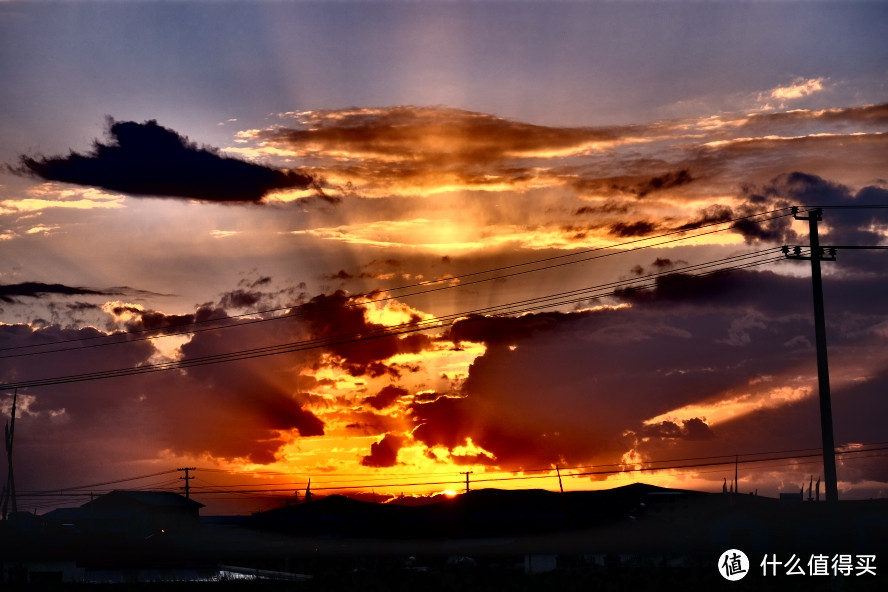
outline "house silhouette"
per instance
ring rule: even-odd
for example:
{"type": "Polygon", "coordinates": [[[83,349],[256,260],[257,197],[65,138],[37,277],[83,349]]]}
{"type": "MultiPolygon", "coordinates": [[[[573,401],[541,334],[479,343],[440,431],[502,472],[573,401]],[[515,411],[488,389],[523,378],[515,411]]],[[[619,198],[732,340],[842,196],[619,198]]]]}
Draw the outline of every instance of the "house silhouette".
{"type": "Polygon", "coordinates": [[[56,528],[90,535],[119,535],[143,538],[162,533],[181,533],[199,526],[199,511],[203,504],[172,492],[162,491],[138,491],[116,490],[93,499],[77,508],[60,508],[43,515],[45,523],[56,528]]]}

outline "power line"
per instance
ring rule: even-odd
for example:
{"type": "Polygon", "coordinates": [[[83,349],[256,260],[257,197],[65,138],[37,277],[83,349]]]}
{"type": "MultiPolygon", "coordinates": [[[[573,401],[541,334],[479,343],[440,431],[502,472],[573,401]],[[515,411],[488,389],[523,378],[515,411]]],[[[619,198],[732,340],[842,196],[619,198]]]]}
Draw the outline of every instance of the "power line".
{"type": "MultiPolygon", "coordinates": [[[[564,477],[574,477],[703,468],[741,464],[756,464],[787,460],[803,460],[807,463],[820,456],[820,448],[799,449],[745,453],[737,455],[721,455],[649,460],[627,468],[627,463],[617,463],[558,467],[564,477]]],[[[322,485],[313,485],[313,489],[328,491],[376,488],[456,484],[464,483],[464,479],[455,476],[451,482],[441,480],[402,482],[394,475],[384,475],[376,478],[366,476],[362,480],[346,481],[334,479],[318,482],[322,485]]],[[[199,478],[191,477],[207,485],[191,486],[195,493],[238,494],[284,492],[305,486],[305,482],[276,482],[260,488],[255,484],[214,484],[199,478]]],[[[175,469],[162,472],[58,489],[26,492],[20,495],[28,497],[85,497],[84,489],[93,493],[102,492],[104,486],[175,473],[179,471],[175,469]]],[[[553,479],[557,468],[522,469],[519,476],[513,471],[495,471],[503,476],[495,477],[485,472],[486,477],[476,478],[472,482],[495,482],[520,480],[553,479]],[[542,473],[533,476],[527,473],[542,473]]],[[[841,448],[835,452],[839,456],[853,456],[857,458],[882,458],[884,454],[861,456],[865,454],[888,451],[888,442],[862,443],[855,448],[841,448]]],[[[181,479],[172,479],[136,488],[142,490],[156,489],[164,485],[173,486],[181,479]]],[[[232,473],[226,470],[199,467],[188,469],[198,471],[232,473]]],[[[269,472],[255,471],[244,474],[265,475],[269,472]]],[[[403,479],[414,479],[421,474],[406,475],[403,479]]],[[[309,475],[315,477],[329,476],[323,472],[309,475]]],[[[440,473],[426,473],[426,475],[445,476],[440,473]]]]}
{"type": "MultiPolygon", "coordinates": [[[[745,465],[785,460],[815,459],[820,456],[819,452],[800,455],[776,456],[765,458],[736,460],[732,455],[724,456],[724,460],[701,463],[671,465],[652,467],[619,468],[562,473],[563,477],[577,477],[628,474],[640,472],[651,472],[670,471],[732,465],[736,463],[745,465]]],[[[355,485],[333,485],[312,487],[313,490],[328,491],[366,490],[372,488],[426,487],[428,486],[465,485],[465,472],[461,472],[461,477],[455,477],[451,480],[377,483],[366,483],[355,485]]],[[[201,494],[260,494],[287,493],[292,491],[293,487],[283,487],[278,484],[272,484],[267,488],[257,488],[230,490],[216,486],[212,489],[201,489],[195,488],[195,492],[201,494]]],[[[515,475],[500,477],[484,477],[472,479],[472,483],[488,483],[550,479],[555,479],[556,469],[550,468],[547,475],[515,475]]],[[[880,451],[888,451],[888,445],[884,447],[836,452],[839,455],[852,455],[880,451]]],[[[876,455],[882,457],[887,455],[876,455]]]]}
{"type": "MultiPolygon", "coordinates": [[[[366,336],[358,334],[346,334],[337,337],[350,337],[350,340],[342,343],[352,343],[374,338],[390,336],[432,329],[439,326],[447,320],[455,320],[462,316],[474,314],[494,314],[498,311],[503,313],[503,309],[511,311],[514,306],[523,306],[517,312],[525,312],[580,302],[595,297],[606,290],[615,289],[624,285],[626,290],[647,289],[660,277],[674,274],[681,272],[693,271],[697,272],[707,270],[703,273],[697,273],[692,277],[699,277],[731,270],[740,269],[769,263],[784,259],[778,256],[766,260],[757,258],[770,254],[772,250],[765,250],[693,265],[681,268],[677,271],[673,270],[655,273],[630,279],[607,283],[576,290],[556,293],[541,297],[511,302],[505,304],[479,309],[475,311],[464,312],[431,319],[423,322],[431,325],[417,328],[413,327],[422,323],[404,324],[393,327],[385,327],[382,334],[375,336],[366,336]],[[727,267],[717,267],[728,263],[732,263],[727,267]]],[[[623,469],[603,470],[564,474],[570,476],[578,477],[590,475],[601,475],[621,473],[630,473],[638,471],[651,471],[674,470],[689,468],[719,466],[736,462],[732,459],[719,462],[715,461],[688,465],[672,466],[649,466],[636,469],[623,469]]],[[[273,351],[260,348],[255,350],[247,350],[216,355],[227,359],[218,359],[214,356],[207,357],[205,363],[218,363],[268,355],[275,355],[281,353],[288,353],[288,351],[273,351]],[[245,353],[256,354],[252,356],[242,357],[230,357],[245,353]]],[[[293,342],[276,346],[267,346],[271,348],[300,345],[305,347],[295,351],[342,344],[337,342],[319,343],[319,339],[331,339],[327,337],[314,340],[307,340],[303,342],[293,342]]],[[[819,454],[806,454],[799,456],[789,456],[758,459],[748,459],[738,462],[747,463],[754,463],[787,460],[799,460],[819,456],[819,454]]],[[[525,475],[510,477],[475,479],[474,482],[485,482],[504,481],[522,479],[534,479],[547,478],[547,476],[532,476],[525,475]]],[[[424,482],[426,483],[404,484],[399,483],[387,486],[396,487],[404,487],[426,485],[451,484],[455,482],[424,482]]],[[[141,477],[125,479],[98,484],[98,486],[124,482],[142,478],[167,474],[172,471],[163,472],[141,477]]],[[[530,273],[576,263],[581,261],[575,261],[567,263],[544,267],[515,273],[514,275],[521,273],[530,273]]],[[[888,448],[874,448],[863,450],[841,451],[836,454],[855,454],[885,450],[888,448]]],[[[361,486],[333,487],[317,487],[316,489],[323,490],[350,489],[369,486],[365,484],[361,486]]],[[[74,490],[86,488],[91,486],[85,486],[78,488],[70,488],[66,490],[57,490],[61,496],[65,491],[72,491],[72,493],[65,493],[64,495],[83,496],[81,493],[73,493],[74,490]]],[[[261,313],[250,313],[225,318],[230,319],[244,317],[261,313]]],[[[249,494],[250,490],[230,491],[230,493],[249,494]]],[[[675,461],[648,461],[652,463],[680,462],[680,459],[675,461]]],[[[509,276],[497,276],[499,277],[480,280],[474,283],[500,278],[509,276]]],[[[533,469],[533,471],[546,471],[550,472],[556,469],[533,469]]],[[[96,378],[84,378],[84,380],[113,377],[109,375],[96,378]]],[[[174,368],[172,366],[160,368],[154,371],[164,370],[174,368]]],[[[289,308],[283,308],[265,312],[273,312],[283,310],[289,310],[289,308]]],[[[533,264],[525,263],[507,267],[515,267],[533,264]]],[[[490,273],[489,269],[485,272],[476,272],[470,275],[485,273],[490,273]]],[[[13,388],[17,385],[6,385],[6,388],[13,388]]],[[[74,347],[69,349],[56,351],[73,351],[74,347]]],[[[388,485],[380,484],[375,487],[385,487],[388,485]]],[[[230,327],[241,327],[241,323],[230,327]]],[[[223,493],[222,491],[208,492],[209,493],[223,493]]],[[[262,319],[255,322],[261,322],[270,319],[262,319]]],[[[229,327],[217,327],[209,330],[229,327]]],[[[102,336],[97,338],[106,338],[111,336],[102,336]]],[[[564,255],[563,257],[576,256],[574,255],[564,255]]],[[[420,286],[426,284],[416,284],[413,286],[420,286]]],[[[274,317],[276,319],[291,317],[274,317]]],[[[37,352],[41,353],[55,353],[53,352],[37,352]]],[[[885,455],[875,455],[880,458],[885,455]]],[[[354,299],[362,297],[348,297],[354,299]]],[[[158,331],[154,329],[144,331],[158,331]]],[[[638,239],[642,241],[651,239],[638,239]]],[[[419,294],[428,292],[416,292],[419,294]]],[[[11,356],[0,356],[1,357],[13,357],[11,356]]],[[[129,374],[118,374],[122,376],[129,374]]],[[[71,377],[60,377],[70,379],[71,377]]],[[[856,457],[860,458],[870,458],[868,457],[856,457]]],[[[803,462],[814,462],[807,460],[803,462]]],[[[24,494],[28,495],[38,495],[36,494],[24,494]]],[[[443,287],[438,289],[448,289],[443,287]]],[[[130,341],[120,343],[130,343],[130,341]]],[[[603,467],[608,465],[598,465],[603,467]]],[[[640,248],[649,248],[645,246],[640,248]]],[[[407,294],[411,296],[416,294],[407,294]]]]}
{"type": "MultiPolygon", "coordinates": [[[[377,298],[374,292],[341,297],[337,299],[346,302],[346,306],[356,306],[364,303],[356,302],[363,298],[370,298],[376,301],[399,299],[467,286],[561,267],[668,244],[733,229],[738,222],[764,216],[772,216],[754,223],[760,223],[791,215],[785,212],[790,208],[781,208],[773,210],[722,221],[703,224],[691,229],[679,229],[653,236],[635,239],[612,245],[538,259],[531,261],[452,276],[430,282],[420,282],[387,289],[389,293],[411,288],[433,286],[416,292],[377,298]],[[457,280],[525,267],[553,261],[557,263],[465,282],[457,280]],[[726,227],[695,234],[686,234],[690,231],[724,224],[733,224],[726,227]],[[625,249],[623,247],[676,235],[680,237],[625,249]],[[570,261],[563,260],[591,253],[600,253],[594,256],[570,261]]],[[[76,348],[64,348],[15,354],[0,355],[0,359],[23,356],[130,343],[158,338],[229,328],[238,328],[252,324],[299,317],[298,306],[262,310],[238,315],[228,315],[162,327],[144,329],[56,341],[50,344],[30,344],[7,348],[0,348],[0,352],[33,348],[69,343],[79,343],[105,338],[106,342],[90,345],[81,345],[76,348]],[[188,330],[166,331],[171,328],[178,329],[275,313],[290,310],[292,314],[259,318],[234,324],[188,330]],[[128,338],[118,341],[107,341],[107,337],[122,335],[128,338]],[[130,335],[151,334],[143,337],[129,338],[130,335]]]]}
{"type": "Polygon", "coordinates": [[[172,474],[177,472],[177,470],[173,469],[144,475],[142,475],[118,479],[97,483],[78,486],[73,486],[54,490],[52,491],[65,492],[71,492],[79,490],[90,490],[99,488],[110,485],[134,481],[160,476],[172,474]]]}
{"type": "Polygon", "coordinates": [[[0,385],[0,388],[8,389],[46,386],[121,377],[251,359],[328,347],[340,346],[369,340],[395,336],[443,327],[447,323],[463,319],[503,313],[521,314],[571,304],[578,304],[593,298],[609,294],[618,287],[625,286],[632,290],[646,289],[655,286],[649,281],[667,275],[675,275],[680,272],[710,270],[698,276],[755,266],[783,260],[783,256],[776,256],[777,249],[773,248],[656,273],[564,292],[430,318],[392,326],[383,326],[359,333],[348,333],[203,356],[189,359],[40,379],[27,380],[0,385]],[[761,256],[768,256],[767,259],[753,260],[761,256]],[[725,265],[734,261],[736,265],[725,265]],[[638,285],[646,280],[650,283],[638,285]]]}

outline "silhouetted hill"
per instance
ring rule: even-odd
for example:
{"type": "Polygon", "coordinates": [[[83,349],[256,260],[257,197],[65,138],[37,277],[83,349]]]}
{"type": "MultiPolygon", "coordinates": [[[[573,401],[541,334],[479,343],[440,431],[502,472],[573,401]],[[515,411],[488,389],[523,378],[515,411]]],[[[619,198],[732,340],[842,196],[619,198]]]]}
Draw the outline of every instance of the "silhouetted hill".
{"type": "Polygon", "coordinates": [[[98,577],[123,573],[132,578],[146,568],[172,573],[218,570],[221,565],[244,569],[317,576],[319,589],[330,589],[325,578],[339,574],[391,575],[401,582],[423,573],[450,574],[466,569],[495,578],[509,577],[516,570],[532,573],[556,567],[563,575],[582,574],[582,581],[604,574],[667,574],[673,566],[686,575],[696,568],[723,583],[713,566],[726,549],[743,549],[757,563],[767,556],[788,560],[792,555],[805,558],[823,554],[888,556],[888,500],[841,501],[835,509],[826,504],[743,495],[705,493],[637,484],[609,490],[559,493],[541,490],[480,490],[418,506],[373,503],[335,495],[248,516],[221,518],[205,517],[191,527],[145,531],[145,518],[164,519],[164,514],[141,509],[139,514],[91,511],[86,522],[67,523],[71,516],[63,512],[57,525],[27,513],[0,524],[0,555],[8,565],[26,566],[31,572],[62,576],[60,570],[98,577]]]}
{"type": "Polygon", "coordinates": [[[410,506],[366,502],[335,495],[256,514],[251,522],[255,528],[284,531],[296,534],[361,537],[396,537],[497,536],[545,532],[598,526],[627,520],[645,512],[654,495],[708,496],[713,494],[667,489],[645,484],[634,484],[609,490],[597,491],[579,491],[560,493],[537,489],[517,490],[483,489],[422,505],[410,506]]]}

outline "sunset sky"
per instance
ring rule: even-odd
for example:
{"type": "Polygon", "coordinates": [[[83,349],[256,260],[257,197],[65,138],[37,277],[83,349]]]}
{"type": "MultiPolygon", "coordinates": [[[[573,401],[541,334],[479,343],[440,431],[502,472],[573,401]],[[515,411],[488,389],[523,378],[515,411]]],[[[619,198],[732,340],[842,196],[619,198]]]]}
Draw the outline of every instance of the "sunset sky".
{"type": "MultiPolygon", "coordinates": [[[[808,244],[808,222],[794,220],[790,206],[823,207],[823,245],[888,245],[888,3],[882,2],[454,2],[0,2],[0,406],[7,422],[17,388],[14,462],[20,509],[44,511],[111,488],[180,488],[181,467],[197,467],[190,487],[209,513],[257,510],[311,484],[312,491],[416,495],[461,489],[468,471],[474,487],[558,487],[557,467],[565,489],[594,489],[636,482],[720,492],[738,465],[740,491],[776,496],[822,476],[810,269],[808,262],[784,260],[780,246],[808,244]]],[[[888,496],[888,251],[842,250],[823,266],[840,498],[888,496]]]]}

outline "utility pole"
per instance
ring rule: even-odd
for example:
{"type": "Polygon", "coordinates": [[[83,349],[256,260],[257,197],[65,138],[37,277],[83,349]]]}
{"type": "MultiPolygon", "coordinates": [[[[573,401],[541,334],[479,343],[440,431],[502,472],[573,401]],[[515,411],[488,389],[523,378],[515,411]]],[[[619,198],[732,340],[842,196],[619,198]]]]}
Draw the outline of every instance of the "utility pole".
{"type": "Polygon", "coordinates": [[[819,242],[818,223],[822,218],[822,209],[818,208],[809,210],[806,216],[798,215],[798,207],[793,207],[794,219],[809,221],[809,232],[810,254],[806,256],[801,255],[801,247],[795,247],[791,255],[788,246],[783,246],[783,252],[787,258],[800,260],[809,259],[811,263],[816,347],[823,458],[826,501],[831,504],[836,504],[838,500],[837,481],[828,362],[826,342],[825,319],[820,260],[835,261],[835,249],[830,249],[827,257],[819,242]]]}
{"type": "Polygon", "coordinates": [[[193,476],[190,476],[189,472],[196,470],[196,467],[187,467],[183,468],[177,468],[177,471],[184,471],[186,476],[178,478],[185,481],[184,489],[186,499],[190,499],[190,480],[194,478],[193,476]]]}
{"type": "Polygon", "coordinates": [[[5,443],[7,455],[8,469],[7,483],[3,490],[2,503],[2,518],[4,521],[8,519],[9,502],[11,501],[13,515],[17,512],[17,505],[13,466],[13,454],[14,434],[17,399],[17,390],[15,388],[11,410],[11,422],[5,425],[5,443]]]}
{"type": "Polygon", "coordinates": [[[739,456],[735,454],[735,476],[734,481],[735,485],[734,490],[735,495],[739,493],[739,456]]]}
{"type": "Polygon", "coordinates": [[[558,478],[560,490],[561,493],[564,493],[562,481],[560,472],[560,468],[557,464],[556,467],[556,471],[558,478]]]}
{"type": "Polygon", "coordinates": [[[838,501],[836,468],[826,341],[824,307],[820,261],[836,261],[836,250],[883,250],[888,249],[887,245],[875,246],[843,245],[839,246],[820,246],[817,222],[822,221],[822,208],[809,209],[806,216],[799,215],[799,206],[792,206],[792,212],[795,219],[809,221],[809,237],[810,255],[802,255],[802,247],[783,245],[782,250],[787,259],[811,260],[818,377],[824,471],[825,501],[829,504],[835,505],[838,501]]]}
{"type": "Polygon", "coordinates": [[[460,472],[465,475],[465,481],[466,493],[469,493],[470,488],[469,477],[469,475],[473,472],[471,471],[467,471],[463,472],[460,472]]]}

